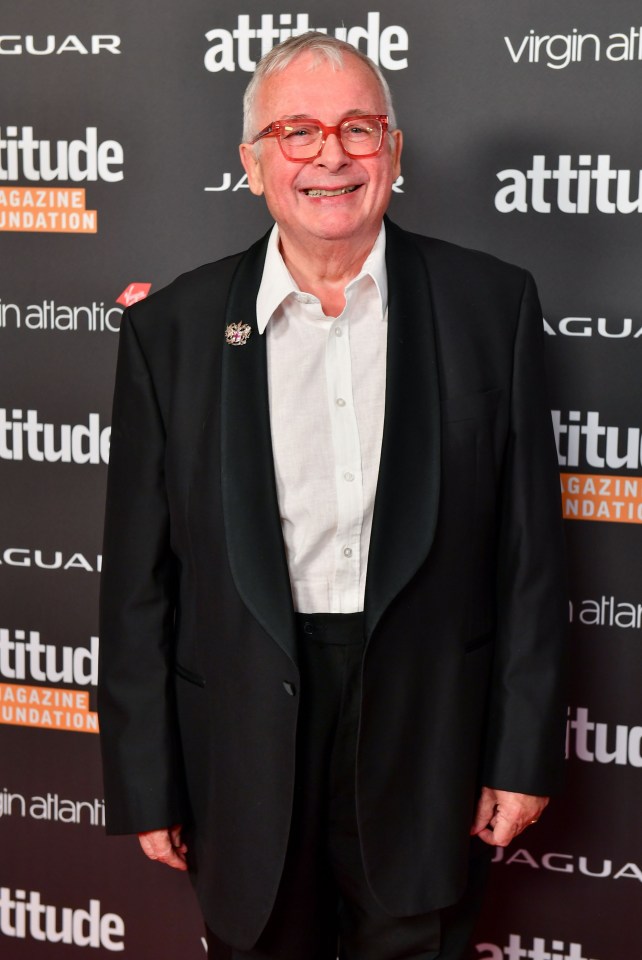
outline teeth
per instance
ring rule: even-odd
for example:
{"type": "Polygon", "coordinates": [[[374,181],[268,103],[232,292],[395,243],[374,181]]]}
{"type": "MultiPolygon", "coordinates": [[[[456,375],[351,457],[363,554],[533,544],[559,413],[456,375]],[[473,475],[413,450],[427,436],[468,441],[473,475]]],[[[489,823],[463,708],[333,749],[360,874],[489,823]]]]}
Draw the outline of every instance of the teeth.
{"type": "Polygon", "coordinates": [[[356,185],[334,190],[312,189],[303,191],[309,196],[314,197],[332,197],[353,192],[357,189],[356,185]]]}

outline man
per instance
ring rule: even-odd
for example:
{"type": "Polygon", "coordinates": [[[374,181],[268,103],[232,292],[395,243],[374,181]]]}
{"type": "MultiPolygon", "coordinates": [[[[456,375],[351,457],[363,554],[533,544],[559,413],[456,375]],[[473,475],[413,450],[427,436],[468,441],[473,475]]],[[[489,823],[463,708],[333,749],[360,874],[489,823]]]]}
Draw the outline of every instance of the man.
{"type": "Polygon", "coordinates": [[[103,574],[101,716],[109,832],[138,832],[146,855],[192,874],[208,929],[209,954],[217,960],[329,960],[338,954],[346,960],[463,959],[492,845],[504,845],[538,818],[559,781],[563,755],[564,705],[560,682],[565,617],[557,471],[548,409],[542,395],[541,316],[533,283],[525,272],[481,254],[406,233],[383,218],[399,168],[402,143],[385,82],[371,61],[340,41],[309,34],[286,41],[263,59],[246,93],[242,160],[252,192],[264,195],[277,227],[245,253],[198,269],[127,312],[123,319],[114,412],[103,574]]]}

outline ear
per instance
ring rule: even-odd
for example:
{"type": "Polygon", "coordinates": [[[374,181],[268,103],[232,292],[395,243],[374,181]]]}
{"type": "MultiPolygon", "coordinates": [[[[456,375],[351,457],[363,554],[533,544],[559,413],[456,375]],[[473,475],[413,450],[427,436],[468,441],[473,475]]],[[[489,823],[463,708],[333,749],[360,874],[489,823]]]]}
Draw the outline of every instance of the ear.
{"type": "Polygon", "coordinates": [[[239,148],[240,158],[248,179],[248,185],[252,193],[258,196],[262,195],[264,191],[260,160],[256,153],[260,152],[252,145],[247,143],[242,143],[239,148]]]}
{"type": "Polygon", "coordinates": [[[401,165],[400,161],[403,145],[403,135],[401,130],[397,129],[390,133],[392,140],[392,156],[393,178],[393,182],[399,177],[401,170],[401,165]]]}

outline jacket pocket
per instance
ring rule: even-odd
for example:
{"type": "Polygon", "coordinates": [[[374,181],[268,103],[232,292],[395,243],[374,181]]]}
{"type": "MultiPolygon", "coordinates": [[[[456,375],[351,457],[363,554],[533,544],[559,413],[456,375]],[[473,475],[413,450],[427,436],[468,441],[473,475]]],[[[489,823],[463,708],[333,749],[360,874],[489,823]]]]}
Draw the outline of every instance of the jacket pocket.
{"type": "Polygon", "coordinates": [[[177,662],[174,663],[174,672],[183,679],[191,683],[204,688],[206,684],[205,678],[198,674],[189,670],[177,662]]]}
{"type": "Polygon", "coordinates": [[[490,643],[493,638],[493,633],[489,631],[472,638],[464,644],[464,651],[467,653],[474,651],[490,643]]]}
{"type": "Polygon", "coordinates": [[[446,422],[455,422],[465,420],[473,420],[481,418],[492,417],[496,411],[502,392],[502,388],[495,388],[487,391],[469,394],[456,394],[442,401],[442,419],[446,422]]]}

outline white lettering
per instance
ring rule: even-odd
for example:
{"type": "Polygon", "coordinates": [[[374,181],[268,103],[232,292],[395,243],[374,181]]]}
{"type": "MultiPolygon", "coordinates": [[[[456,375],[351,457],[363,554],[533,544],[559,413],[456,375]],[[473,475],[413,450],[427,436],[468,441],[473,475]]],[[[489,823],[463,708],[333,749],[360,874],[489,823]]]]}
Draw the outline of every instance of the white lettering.
{"type": "Polygon", "coordinates": [[[642,464],[642,432],[640,427],[623,427],[602,425],[598,411],[587,411],[583,418],[581,411],[571,410],[564,420],[560,410],[552,410],[553,426],[557,447],[559,466],[577,467],[581,464],[595,468],[628,469],[637,471],[642,464]]]}
{"type": "Polygon", "coordinates": [[[19,55],[24,53],[37,56],[67,53],[77,53],[83,55],[99,55],[102,51],[117,55],[121,53],[120,47],[121,39],[116,35],[103,35],[99,34],[90,36],[85,42],[75,35],[69,35],[60,41],[53,34],[38,38],[34,35],[0,35],[0,55],[19,55]]]}
{"type": "MultiPolygon", "coordinates": [[[[213,73],[224,71],[233,72],[238,68],[246,72],[253,72],[259,58],[270,51],[275,44],[293,36],[299,36],[310,30],[329,33],[328,28],[312,27],[308,13],[297,13],[293,24],[293,14],[274,15],[269,13],[260,15],[260,23],[253,26],[251,17],[246,14],[237,14],[237,26],[231,30],[219,27],[208,30],[204,35],[209,44],[204,56],[204,65],[206,70],[213,73]]],[[[389,25],[381,29],[381,13],[371,10],[367,14],[366,25],[339,26],[334,29],[334,35],[366,53],[373,61],[384,69],[393,71],[406,69],[408,65],[409,34],[401,25],[389,25]]]]}
{"type": "Polygon", "coordinates": [[[626,32],[610,34],[607,39],[602,39],[595,34],[582,34],[575,27],[570,34],[538,34],[532,29],[523,38],[514,40],[505,35],[504,39],[509,55],[513,63],[543,64],[548,68],[555,70],[562,70],[573,64],[585,62],[601,62],[603,50],[605,59],[614,62],[630,62],[642,60],[642,29],[633,26],[626,32]]]}
{"type": "Polygon", "coordinates": [[[100,948],[119,953],[124,950],[125,925],[122,917],[114,913],[102,914],[100,900],[90,899],[88,910],[53,906],[42,904],[40,892],[17,890],[13,893],[9,888],[3,886],[0,890],[0,931],[4,936],[25,939],[29,938],[42,942],[73,944],[78,946],[100,948]]]}
{"type": "Polygon", "coordinates": [[[508,939],[508,943],[503,947],[490,943],[477,943],[476,948],[479,960],[589,960],[584,954],[582,945],[574,942],[569,942],[567,946],[563,941],[556,939],[552,940],[549,947],[546,937],[532,937],[530,948],[527,939],[521,935],[510,933],[508,939]]]}
{"type": "MultiPolygon", "coordinates": [[[[34,139],[32,126],[19,127],[11,125],[0,129],[0,181],[17,181],[23,179],[30,181],[85,181],[96,181],[117,182],[123,179],[124,150],[121,144],[114,140],[98,141],[97,127],[86,127],[85,139],[51,141],[34,139]]],[[[77,214],[79,224],[82,218],[77,214]]]]}
{"type": "Polygon", "coordinates": [[[618,766],[628,765],[637,768],[642,767],[642,726],[629,727],[623,724],[610,724],[603,722],[588,721],[589,712],[587,708],[577,707],[574,717],[569,707],[567,727],[567,757],[574,755],[583,762],[607,764],[613,763],[618,766]]]}
{"type": "Polygon", "coordinates": [[[562,155],[549,166],[545,155],[533,155],[531,168],[526,171],[510,168],[499,171],[496,176],[503,185],[495,194],[495,207],[500,213],[528,212],[531,208],[535,212],[546,214],[554,210],[568,214],[587,214],[595,211],[607,214],[620,214],[642,213],[642,171],[612,168],[610,155],[600,154],[594,162],[591,155],[581,154],[574,165],[572,155],[562,155]]]}
{"type": "Polygon", "coordinates": [[[96,686],[98,677],[98,661],[99,641],[98,637],[91,637],[89,647],[59,646],[41,643],[39,631],[13,630],[13,637],[10,629],[0,628],[0,676],[4,679],[12,681],[34,680],[38,683],[61,683],[96,686]]]}
{"type": "Polygon", "coordinates": [[[552,852],[541,855],[541,863],[538,863],[536,857],[528,851],[523,849],[512,855],[505,848],[496,848],[492,862],[501,863],[505,866],[520,865],[537,869],[541,868],[559,873],[563,873],[571,875],[577,872],[585,876],[602,879],[632,879],[642,882],[642,869],[639,864],[631,862],[625,864],[614,872],[612,859],[606,859],[591,861],[585,856],[576,856],[570,853],[552,852]]]}
{"type": "Polygon", "coordinates": [[[15,460],[29,459],[38,462],[74,462],[80,464],[93,464],[108,463],[111,427],[100,428],[100,414],[89,414],[89,426],[64,424],[58,426],[40,421],[36,410],[28,410],[23,418],[23,411],[15,409],[9,412],[6,408],[0,408],[0,459],[15,460]]]}

